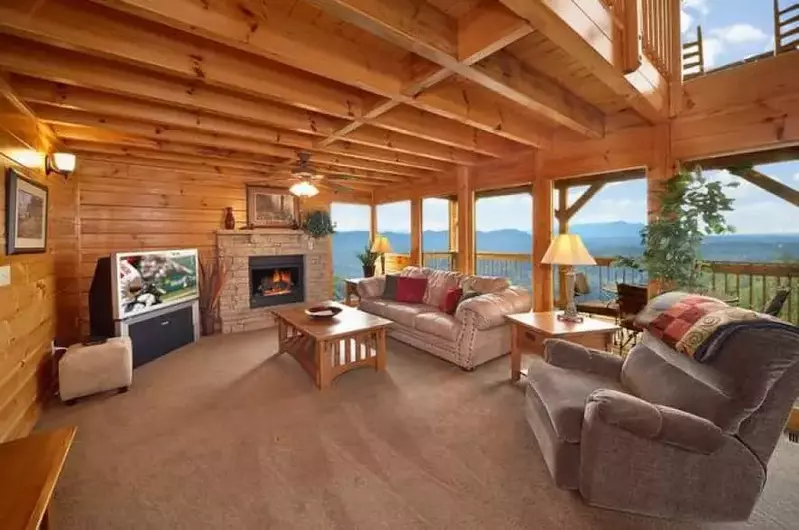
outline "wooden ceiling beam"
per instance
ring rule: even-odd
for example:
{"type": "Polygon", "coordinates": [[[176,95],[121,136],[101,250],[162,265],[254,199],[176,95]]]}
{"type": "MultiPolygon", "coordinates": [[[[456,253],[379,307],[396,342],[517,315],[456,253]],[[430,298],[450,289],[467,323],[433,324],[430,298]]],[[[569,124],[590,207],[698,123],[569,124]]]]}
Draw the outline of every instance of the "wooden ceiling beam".
{"type": "Polygon", "coordinates": [[[799,190],[793,188],[753,168],[741,168],[731,167],[727,170],[732,174],[737,176],[762,189],[767,192],[786,201],[795,206],[799,207],[799,190]]]}
{"type": "MultiPolygon", "coordinates": [[[[214,134],[183,130],[105,116],[98,116],[74,112],[70,113],[64,109],[59,109],[59,115],[43,113],[42,121],[51,125],[59,137],[66,138],[91,140],[93,134],[101,135],[105,132],[109,132],[130,138],[171,142],[244,152],[281,158],[286,166],[292,165],[296,159],[296,152],[292,149],[266,144],[256,141],[221,136],[214,134]]],[[[431,173],[400,166],[325,153],[315,153],[313,157],[314,162],[346,169],[358,169],[402,177],[423,178],[431,173]]]]}
{"type": "Polygon", "coordinates": [[[613,16],[600,0],[499,0],[502,4],[529,23],[555,44],[588,69],[604,84],[616,94],[626,99],[631,107],[651,123],[659,123],[668,119],[668,101],[664,96],[668,91],[668,83],[654,69],[648,59],[644,58],[638,71],[626,75],[614,64],[613,27],[613,16]],[[654,77],[654,87],[650,79],[654,77]]]}
{"type": "MultiPolygon", "coordinates": [[[[442,46],[441,39],[430,40],[426,20],[415,17],[418,0],[309,0],[312,4],[329,13],[423,57],[428,60],[526,108],[536,115],[591,137],[601,137],[604,133],[603,116],[599,111],[541,75],[526,71],[519,61],[509,55],[504,59],[502,68],[475,68],[462,62],[452,50],[457,50],[457,41],[448,46],[442,46]]],[[[507,127],[490,131],[500,134],[507,132],[507,127]]],[[[467,57],[474,57],[477,53],[472,49],[467,57]]],[[[499,5],[495,9],[504,9],[499,5]]],[[[506,15],[512,18],[512,12],[506,15]]]]}
{"type": "Polygon", "coordinates": [[[524,20],[514,14],[500,4],[491,2],[481,4],[458,21],[458,46],[457,57],[460,62],[467,65],[474,64],[497,52],[516,41],[532,33],[534,29],[524,20]]]}
{"type": "MultiPolygon", "coordinates": [[[[295,163],[297,153],[301,151],[314,152],[312,139],[288,132],[272,130],[256,126],[213,117],[197,115],[188,112],[167,107],[159,108],[124,100],[120,101],[100,94],[94,100],[101,103],[96,105],[89,99],[84,101],[79,110],[34,102],[30,102],[31,107],[41,114],[43,120],[58,122],[102,127],[108,117],[139,122],[147,121],[153,124],[162,134],[182,137],[182,132],[169,133],[174,128],[199,131],[217,136],[261,141],[268,145],[288,148],[292,154],[289,158],[290,163],[295,163]]],[[[451,169],[450,165],[424,158],[346,143],[328,147],[320,152],[335,155],[340,155],[388,164],[394,164],[415,170],[430,171],[443,171],[451,169]]],[[[326,155],[316,154],[315,159],[326,155]]],[[[281,156],[275,152],[272,156],[281,156]]]]}
{"type": "MultiPolygon", "coordinates": [[[[416,100],[404,92],[407,75],[403,63],[385,60],[378,50],[372,50],[329,32],[324,32],[310,24],[284,18],[278,13],[266,12],[267,5],[257,12],[250,9],[239,9],[234,3],[197,0],[94,0],[100,3],[257,55],[299,69],[403,103],[415,106],[416,100]]],[[[124,51],[117,45],[99,46],[96,39],[85,43],[84,49],[91,53],[110,53],[117,51],[121,60],[133,60],[137,64],[147,64],[151,67],[175,69],[173,63],[178,60],[180,66],[186,62],[186,53],[180,54],[173,60],[155,55],[158,64],[154,66],[152,54],[143,54],[137,46],[128,46],[124,51]]],[[[539,146],[540,132],[528,124],[526,129],[518,130],[514,127],[498,127],[496,123],[480,123],[480,129],[526,145],[539,146]]],[[[231,79],[210,70],[209,50],[205,50],[201,67],[203,82],[231,87],[234,83],[231,79]]],[[[141,35],[137,36],[127,27],[121,37],[129,43],[137,42],[146,47],[150,46],[141,35]]],[[[362,94],[354,94],[353,98],[358,105],[346,116],[356,119],[363,115],[362,94]]],[[[37,30],[38,38],[50,38],[57,25],[53,23],[37,30]]],[[[448,112],[446,117],[474,127],[474,119],[448,112]]],[[[223,69],[227,66],[216,60],[222,57],[222,50],[213,50],[214,68],[223,69]]],[[[15,18],[14,26],[37,26],[37,23],[26,23],[26,16],[15,18]]],[[[85,25],[108,27],[101,20],[81,22],[85,25]]],[[[384,6],[390,13],[396,9],[390,2],[384,6]]],[[[247,77],[252,77],[255,66],[249,65],[247,77]]],[[[251,85],[259,77],[255,76],[245,84],[251,85]]],[[[276,79],[274,71],[263,74],[276,79]]],[[[185,68],[178,68],[179,72],[185,76],[185,68]]],[[[441,75],[433,72],[433,81],[441,75]]],[[[430,111],[429,103],[422,108],[430,111]]],[[[162,54],[174,52],[161,50],[162,54]]]]}

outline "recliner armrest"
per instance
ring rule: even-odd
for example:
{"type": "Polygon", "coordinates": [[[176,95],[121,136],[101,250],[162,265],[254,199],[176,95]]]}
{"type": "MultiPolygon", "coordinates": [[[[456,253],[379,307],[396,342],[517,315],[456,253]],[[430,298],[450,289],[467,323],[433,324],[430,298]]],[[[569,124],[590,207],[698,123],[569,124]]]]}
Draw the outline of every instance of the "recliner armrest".
{"type": "Polygon", "coordinates": [[[532,297],[530,292],[523,288],[512,286],[495,293],[486,293],[467,300],[459,304],[454,315],[457,320],[464,323],[467,311],[471,313],[476,317],[477,329],[483,330],[492,328],[506,324],[504,315],[529,311],[532,304],[532,297]]]}
{"type": "Polygon", "coordinates": [[[675,408],[653,404],[631,395],[608,389],[601,389],[593,392],[588,398],[585,411],[585,422],[598,420],[644,438],[675,446],[691,452],[703,454],[711,454],[723,444],[725,436],[718,426],[708,420],[675,408]]]}
{"type": "Polygon", "coordinates": [[[610,353],[586,347],[575,343],[560,339],[545,339],[544,344],[544,357],[547,363],[566,369],[576,370],[601,375],[617,381],[620,379],[622,366],[624,361],[621,357],[610,353]]]}

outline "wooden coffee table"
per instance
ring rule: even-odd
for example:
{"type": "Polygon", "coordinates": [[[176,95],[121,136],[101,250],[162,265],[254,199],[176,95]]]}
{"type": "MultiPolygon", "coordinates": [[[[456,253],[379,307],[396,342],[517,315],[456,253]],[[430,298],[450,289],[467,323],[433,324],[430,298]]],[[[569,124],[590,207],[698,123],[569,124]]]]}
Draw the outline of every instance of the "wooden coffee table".
{"type": "Polygon", "coordinates": [[[544,312],[532,313],[528,312],[508,315],[504,318],[511,324],[512,331],[511,342],[511,377],[513,381],[519,380],[521,374],[527,372],[521,370],[521,360],[522,354],[521,343],[525,334],[532,340],[533,353],[543,355],[543,341],[548,338],[558,338],[568,340],[588,347],[607,351],[611,351],[613,336],[621,328],[611,322],[585,316],[583,322],[576,323],[558,320],[557,316],[559,312],[544,312]]]}
{"type": "Polygon", "coordinates": [[[294,357],[312,378],[319,389],[326,389],[332,380],[347,371],[366,366],[373,366],[376,371],[383,370],[386,362],[386,329],[392,321],[335,302],[328,302],[324,305],[337,305],[344,310],[331,320],[312,319],[304,313],[305,306],[273,310],[278,325],[279,341],[279,353],[287,353],[294,357]]]}

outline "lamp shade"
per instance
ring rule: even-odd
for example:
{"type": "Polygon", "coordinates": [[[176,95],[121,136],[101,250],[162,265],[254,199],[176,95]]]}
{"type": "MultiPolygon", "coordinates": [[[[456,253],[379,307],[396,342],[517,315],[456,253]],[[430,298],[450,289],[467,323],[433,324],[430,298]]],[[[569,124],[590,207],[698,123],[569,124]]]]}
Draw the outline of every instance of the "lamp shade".
{"type": "Polygon", "coordinates": [[[596,265],[595,261],[589,253],[578,234],[559,234],[554,238],[546,252],[541,262],[545,264],[564,265],[574,266],[575,265],[596,265]]]}
{"type": "Polygon", "coordinates": [[[377,235],[374,240],[371,250],[373,252],[383,254],[393,252],[389,242],[387,236],[377,235]]]}
{"type": "Polygon", "coordinates": [[[57,152],[53,154],[53,164],[56,170],[63,173],[70,173],[74,171],[76,166],[76,157],[73,153],[57,152]]]}

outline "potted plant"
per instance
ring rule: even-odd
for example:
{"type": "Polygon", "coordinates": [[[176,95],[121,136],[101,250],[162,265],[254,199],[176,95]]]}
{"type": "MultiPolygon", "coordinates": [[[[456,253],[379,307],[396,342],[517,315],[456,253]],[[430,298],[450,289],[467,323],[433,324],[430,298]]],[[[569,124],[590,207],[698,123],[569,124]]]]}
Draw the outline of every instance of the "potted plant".
{"type": "Polygon", "coordinates": [[[331,219],[330,215],[327,211],[321,210],[316,210],[308,213],[301,225],[302,230],[309,236],[314,239],[320,239],[331,235],[335,233],[335,226],[331,219]]]}
{"type": "Polygon", "coordinates": [[[734,200],[724,194],[724,187],[737,187],[737,183],[708,182],[702,174],[701,168],[697,167],[692,170],[682,169],[664,184],[657,197],[660,205],[659,213],[640,231],[642,245],[645,249],[641,258],[620,257],[614,264],[647,271],[649,279],[657,283],[662,291],[678,288],[694,291],[702,284],[702,273],[699,249],[705,236],[731,233],[735,229],[725,220],[725,213],[731,211],[734,200]]]}
{"type": "Polygon", "coordinates": [[[363,272],[363,277],[373,277],[375,272],[375,264],[380,254],[371,250],[371,243],[367,243],[363,251],[358,253],[356,256],[362,264],[363,272]]]}
{"type": "Polygon", "coordinates": [[[221,259],[200,260],[200,298],[199,302],[201,317],[201,327],[203,335],[212,335],[215,331],[219,301],[224,286],[228,278],[229,262],[221,259]]]}

